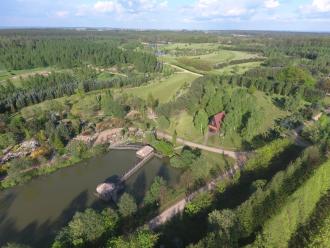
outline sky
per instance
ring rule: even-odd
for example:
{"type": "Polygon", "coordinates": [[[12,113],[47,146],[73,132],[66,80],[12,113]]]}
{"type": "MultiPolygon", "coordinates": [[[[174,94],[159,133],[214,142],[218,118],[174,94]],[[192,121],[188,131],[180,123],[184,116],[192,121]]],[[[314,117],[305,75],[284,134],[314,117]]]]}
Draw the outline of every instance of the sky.
{"type": "Polygon", "coordinates": [[[0,0],[0,27],[101,27],[143,29],[179,29],[202,30],[275,30],[300,31],[325,31],[330,32],[330,0],[157,0],[31,0],[0,0]]]}

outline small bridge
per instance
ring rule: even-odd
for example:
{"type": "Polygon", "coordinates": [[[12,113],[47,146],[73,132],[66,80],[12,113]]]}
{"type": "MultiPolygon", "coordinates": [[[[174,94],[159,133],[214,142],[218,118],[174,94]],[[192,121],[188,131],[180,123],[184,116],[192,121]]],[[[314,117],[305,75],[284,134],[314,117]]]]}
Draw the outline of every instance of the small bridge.
{"type": "Polygon", "coordinates": [[[127,180],[141,168],[156,154],[153,152],[152,152],[145,157],[132,168],[123,175],[120,180],[121,183],[125,182],[127,180]]]}
{"type": "Polygon", "coordinates": [[[108,201],[112,199],[112,200],[117,201],[118,192],[124,187],[124,183],[141,168],[151,159],[156,155],[153,148],[149,146],[145,146],[143,147],[140,145],[119,145],[121,146],[109,147],[112,149],[121,150],[125,150],[129,149],[133,150],[137,150],[136,154],[138,158],[142,159],[130,169],[120,177],[119,181],[115,183],[106,182],[98,185],[96,189],[97,193],[98,196],[102,199],[108,201]]]}

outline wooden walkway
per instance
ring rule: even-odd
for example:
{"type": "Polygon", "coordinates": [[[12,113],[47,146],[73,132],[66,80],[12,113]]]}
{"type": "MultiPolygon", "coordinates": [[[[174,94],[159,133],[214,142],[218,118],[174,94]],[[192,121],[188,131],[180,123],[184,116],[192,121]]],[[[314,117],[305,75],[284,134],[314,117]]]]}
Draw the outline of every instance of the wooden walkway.
{"type": "Polygon", "coordinates": [[[155,154],[153,153],[151,153],[142,160],[138,163],[132,168],[123,175],[120,180],[121,183],[125,182],[127,180],[141,168],[152,158],[153,158],[155,154]]]}

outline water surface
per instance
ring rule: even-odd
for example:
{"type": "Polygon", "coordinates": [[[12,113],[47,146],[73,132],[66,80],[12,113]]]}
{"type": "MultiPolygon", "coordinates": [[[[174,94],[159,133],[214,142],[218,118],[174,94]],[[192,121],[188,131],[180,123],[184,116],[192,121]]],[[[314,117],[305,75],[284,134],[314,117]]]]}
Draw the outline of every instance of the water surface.
{"type": "MultiPolygon", "coordinates": [[[[31,245],[33,247],[49,247],[57,231],[69,221],[76,211],[81,211],[89,207],[97,209],[101,209],[107,205],[97,198],[95,194],[96,185],[114,176],[121,176],[135,164],[137,160],[134,151],[113,150],[105,155],[90,159],[68,168],[62,169],[50,175],[39,177],[26,184],[19,186],[0,192],[0,247],[8,242],[17,242],[31,245]]],[[[171,168],[163,161],[157,158],[153,158],[141,169],[127,181],[126,190],[134,195],[137,201],[141,202],[145,192],[149,187],[156,175],[162,176],[168,181],[170,185],[174,185],[179,179],[179,172],[171,168]]]]}

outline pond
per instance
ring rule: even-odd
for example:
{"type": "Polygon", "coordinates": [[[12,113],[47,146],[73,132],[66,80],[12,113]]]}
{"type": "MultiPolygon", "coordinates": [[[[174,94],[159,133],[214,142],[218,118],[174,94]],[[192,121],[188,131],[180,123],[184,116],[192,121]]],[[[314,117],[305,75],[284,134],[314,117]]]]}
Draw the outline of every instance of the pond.
{"type": "MultiPolygon", "coordinates": [[[[135,151],[123,150],[113,150],[104,155],[90,159],[68,168],[62,169],[50,175],[37,178],[26,184],[19,186],[0,192],[0,247],[8,242],[15,242],[30,245],[33,247],[49,247],[58,230],[69,222],[76,211],[82,211],[89,207],[97,209],[101,209],[106,206],[106,203],[100,200],[95,194],[96,186],[113,176],[121,176],[135,164],[137,160],[135,155],[135,151]]],[[[149,187],[156,176],[161,176],[168,181],[169,185],[174,185],[179,181],[180,173],[176,170],[167,165],[166,161],[156,158],[152,158],[149,162],[127,181],[125,190],[133,194],[136,200],[140,202],[143,198],[144,194],[149,187]]]]}

